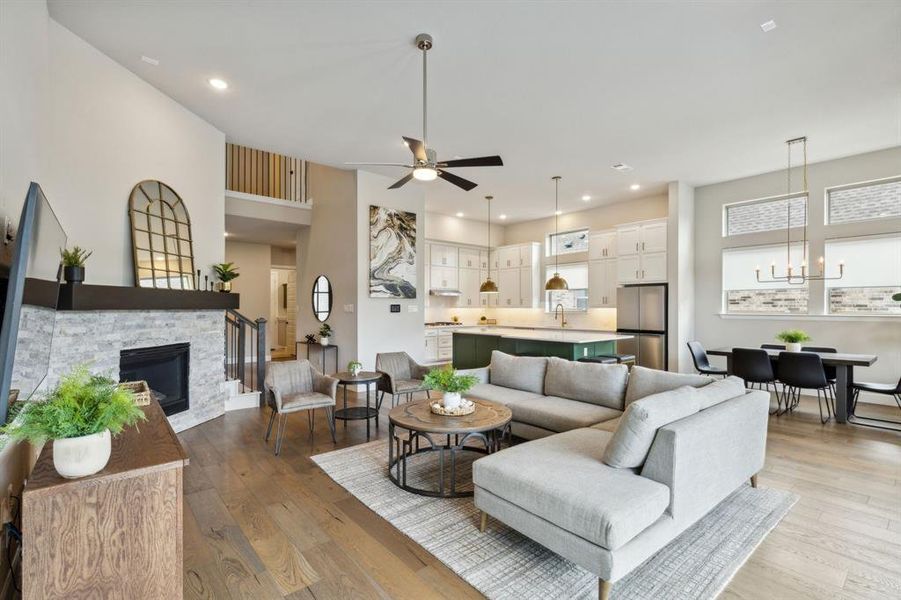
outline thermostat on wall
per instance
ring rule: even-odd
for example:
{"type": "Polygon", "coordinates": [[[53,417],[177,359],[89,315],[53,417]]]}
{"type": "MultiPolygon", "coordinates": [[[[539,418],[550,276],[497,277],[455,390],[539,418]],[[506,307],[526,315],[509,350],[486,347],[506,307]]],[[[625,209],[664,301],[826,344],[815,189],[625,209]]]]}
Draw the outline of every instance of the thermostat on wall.
{"type": "Polygon", "coordinates": [[[401,308],[400,304],[391,304],[390,307],[390,312],[393,313],[399,313],[401,312],[401,308]]]}

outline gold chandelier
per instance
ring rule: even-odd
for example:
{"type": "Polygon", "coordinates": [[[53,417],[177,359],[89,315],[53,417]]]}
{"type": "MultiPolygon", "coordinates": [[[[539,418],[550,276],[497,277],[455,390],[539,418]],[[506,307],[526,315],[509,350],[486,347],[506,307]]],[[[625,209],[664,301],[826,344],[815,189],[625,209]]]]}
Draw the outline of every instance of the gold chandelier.
{"type": "Polygon", "coordinates": [[[494,294],[498,294],[498,288],[495,282],[490,278],[490,254],[491,250],[490,239],[491,215],[491,201],[494,197],[489,195],[484,197],[488,202],[488,251],[489,255],[488,270],[486,279],[480,286],[480,293],[494,294]]]}
{"type": "Polygon", "coordinates": [[[568,284],[566,280],[560,276],[559,271],[557,245],[557,237],[559,233],[559,182],[562,176],[556,176],[552,177],[555,183],[555,233],[552,246],[554,252],[555,262],[555,273],[546,283],[545,290],[551,291],[568,290],[568,284]]]}
{"type": "Polygon", "coordinates": [[[760,265],[755,268],[757,282],[765,283],[781,282],[793,285],[802,285],[810,281],[825,281],[842,279],[844,272],[844,260],[838,263],[839,275],[830,277],[825,275],[825,261],[823,256],[819,256],[818,263],[819,274],[813,275],[808,273],[807,238],[809,214],[808,209],[809,197],[808,182],[807,137],[803,136],[786,141],[787,149],[787,183],[786,206],[787,219],[786,228],[786,269],[784,275],[777,276],[775,260],[770,264],[770,275],[768,279],[762,279],[760,274],[761,270],[760,265]],[[791,244],[792,164],[792,145],[801,144],[803,151],[803,193],[805,198],[802,246],[802,258],[799,274],[793,267],[791,257],[791,244]]]}

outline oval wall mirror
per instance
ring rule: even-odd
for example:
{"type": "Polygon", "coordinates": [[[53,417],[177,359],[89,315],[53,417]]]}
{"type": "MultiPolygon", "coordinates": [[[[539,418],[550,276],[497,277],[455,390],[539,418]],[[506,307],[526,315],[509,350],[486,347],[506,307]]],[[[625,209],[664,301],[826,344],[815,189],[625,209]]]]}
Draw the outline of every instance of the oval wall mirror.
{"type": "Polygon", "coordinates": [[[325,275],[320,275],[315,280],[312,291],[312,306],[314,314],[319,322],[325,322],[329,317],[332,307],[332,290],[329,279],[325,275]]]}

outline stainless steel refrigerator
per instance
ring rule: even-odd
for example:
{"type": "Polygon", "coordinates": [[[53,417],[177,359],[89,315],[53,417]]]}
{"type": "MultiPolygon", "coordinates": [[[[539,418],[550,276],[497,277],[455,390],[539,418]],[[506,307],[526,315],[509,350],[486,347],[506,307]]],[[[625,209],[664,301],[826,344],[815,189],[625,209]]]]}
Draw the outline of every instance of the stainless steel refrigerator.
{"type": "Polygon", "coordinates": [[[634,335],[633,339],[617,341],[617,353],[635,354],[637,365],[666,371],[668,362],[667,349],[667,302],[668,294],[667,284],[646,284],[626,285],[617,289],[617,333],[634,335]]]}

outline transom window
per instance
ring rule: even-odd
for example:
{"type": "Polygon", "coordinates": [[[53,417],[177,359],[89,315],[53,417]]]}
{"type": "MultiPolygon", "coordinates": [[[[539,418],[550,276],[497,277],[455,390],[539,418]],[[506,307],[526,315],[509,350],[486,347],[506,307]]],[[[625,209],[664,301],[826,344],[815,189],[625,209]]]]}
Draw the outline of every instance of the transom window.
{"type": "Polygon", "coordinates": [[[729,236],[778,230],[788,227],[788,212],[787,208],[790,202],[791,210],[791,227],[803,227],[806,221],[807,205],[807,195],[802,193],[749,201],[726,205],[724,209],[724,235],[729,236]]]}
{"type": "Polygon", "coordinates": [[[562,255],[588,251],[589,241],[589,230],[587,228],[570,231],[561,232],[554,234],[549,234],[547,240],[548,256],[562,255]]]}
{"type": "Polygon", "coordinates": [[[545,291],[546,299],[546,312],[553,312],[557,304],[562,304],[565,310],[572,311],[587,311],[588,305],[588,263],[569,263],[559,265],[558,269],[553,264],[546,267],[545,281],[553,276],[556,271],[568,282],[569,290],[545,291]]]}
{"type": "Polygon", "coordinates": [[[827,211],[827,224],[837,224],[863,221],[886,218],[901,218],[901,176],[877,181],[836,187],[827,189],[826,193],[827,211]]]}

